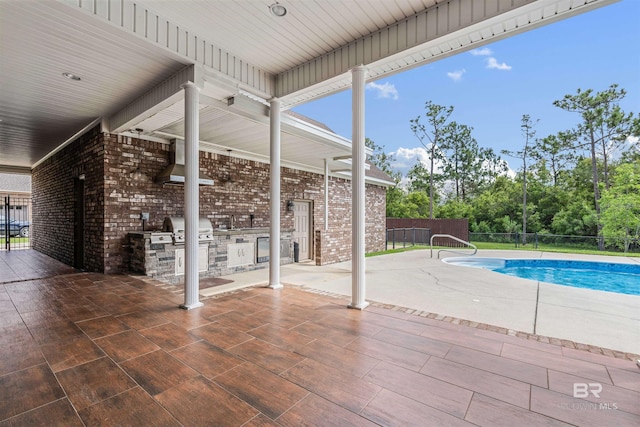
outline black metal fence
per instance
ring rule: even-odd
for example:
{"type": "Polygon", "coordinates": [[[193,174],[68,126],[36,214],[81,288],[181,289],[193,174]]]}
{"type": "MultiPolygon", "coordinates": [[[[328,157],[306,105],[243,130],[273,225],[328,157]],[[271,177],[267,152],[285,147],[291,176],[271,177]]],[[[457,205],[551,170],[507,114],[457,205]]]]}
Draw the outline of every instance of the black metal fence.
{"type": "Polygon", "coordinates": [[[533,233],[527,233],[523,237],[522,233],[472,233],[470,235],[470,242],[510,243],[516,247],[530,247],[537,250],[541,247],[559,247],[577,249],[594,250],[598,250],[601,242],[606,251],[630,253],[640,253],[640,237],[631,237],[624,238],[616,237],[578,236],[547,234],[533,233]]]}
{"type": "Polygon", "coordinates": [[[0,214],[0,250],[27,249],[31,247],[30,235],[31,233],[30,222],[31,214],[31,200],[27,197],[5,196],[0,200],[4,201],[0,214]]]}
{"type": "Polygon", "coordinates": [[[431,230],[427,228],[417,228],[413,227],[411,228],[391,228],[386,230],[386,241],[388,249],[394,249],[402,247],[421,245],[428,246],[431,236],[431,230]]]}

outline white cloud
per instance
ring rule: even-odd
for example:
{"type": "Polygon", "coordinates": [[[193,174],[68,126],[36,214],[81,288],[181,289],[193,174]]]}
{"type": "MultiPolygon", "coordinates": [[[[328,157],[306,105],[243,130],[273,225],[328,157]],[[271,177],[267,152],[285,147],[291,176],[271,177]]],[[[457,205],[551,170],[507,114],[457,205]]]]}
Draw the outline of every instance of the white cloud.
{"type": "Polygon", "coordinates": [[[396,159],[400,163],[405,164],[409,163],[411,164],[415,163],[415,160],[419,161],[426,165],[429,161],[429,154],[427,150],[422,147],[410,148],[405,148],[401,147],[396,151],[391,153],[396,159]]]}
{"type": "Polygon", "coordinates": [[[446,75],[454,81],[457,81],[461,80],[462,76],[466,71],[465,69],[461,69],[463,70],[458,70],[446,73],[448,74],[446,75]]]}
{"type": "MultiPolygon", "coordinates": [[[[414,164],[421,163],[424,167],[429,168],[430,166],[430,159],[429,152],[424,147],[406,148],[401,147],[397,151],[389,153],[395,157],[395,161],[391,166],[396,170],[401,171],[405,176],[414,164]]],[[[436,161],[434,165],[435,172],[440,172],[442,168],[440,162],[436,161]]]]}
{"type": "Polygon", "coordinates": [[[627,143],[630,144],[636,144],[640,141],[640,137],[636,136],[628,136],[626,140],[627,143]]]}
{"type": "Polygon", "coordinates": [[[504,160],[502,160],[502,164],[503,166],[506,165],[507,167],[506,175],[514,180],[517,175],[517,172],[513,169],[510,166],[508,161],[504,160]]]}
{"type": "Polygon", "coordinates": [[[394,85],[387,82],[380,84],[373,82],[369,82],[366,86],[367,89],[374,90],[378,92],[378,98],[389,98],[395,100],[399,98],[398,92],[394,85]]]}
{"type": "Polygon", "coordinates": [[[483,48],[481,49],[474,49],[470,51],[471,54],[475,56],[488,56],[492,55],[493,52],[488,48],[483,48]]]}
{"type": "Polygon", "coordinates": [[[511,70],[512,67],[503,62],[502,63],[498,63],[498,62],[494,57],[491,57],[487,58],[487,68],[491,69],[506,70],[511,70]]]}

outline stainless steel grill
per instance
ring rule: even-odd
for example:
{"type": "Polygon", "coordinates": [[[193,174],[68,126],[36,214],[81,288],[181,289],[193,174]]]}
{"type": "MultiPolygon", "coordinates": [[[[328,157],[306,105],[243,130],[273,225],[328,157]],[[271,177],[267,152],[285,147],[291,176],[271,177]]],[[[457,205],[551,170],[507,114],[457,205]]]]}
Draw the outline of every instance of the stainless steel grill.
{"type": "MultiPolygon", "coordinates": [[[[166,217],[163,223],[163,231],[171,233],[171,235],[174,244],[185,244],[185,222],[184,217],[166,217]]],[[[207,242],[213,240],[213,229],[210,220],[205,217],[200,217],[198,224],[198,242],[207,242]]]]}

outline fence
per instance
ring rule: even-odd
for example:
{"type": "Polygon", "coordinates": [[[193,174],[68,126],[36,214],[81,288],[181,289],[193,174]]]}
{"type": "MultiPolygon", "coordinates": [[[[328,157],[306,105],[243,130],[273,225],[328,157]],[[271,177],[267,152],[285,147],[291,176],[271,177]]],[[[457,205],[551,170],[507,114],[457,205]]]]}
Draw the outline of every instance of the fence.
{"type": "Polygon", "coordinates": [[[429,245],[429,241],[431,237],[431,230],[427,228],[417,228],[413,227],[411,228],[395,228],[386,230],[386,247],[389,249],[396,249],[396,247],[403,247],[419,245],[429,245]]]}
{"type": "MultiPolygon", "coordinates": [[[[401,236],[408,236],[409,240],[404,240],[401,242],[414,242],[413,237],[413,229],[420,230],[429,230],[428,236],[417,234],[415,244],[429,244],[429,239],[432,234],[448,234],[465,241],[469,241],[469,228],[467,219],[429,219],[421,218],[417,219],[407,218],[387,218],[386,222],[387,232],[387,242],[393,242],[397,240],[389,240],[389,232],[394,233],[390,230],[396,230],[396,237],[401,233],[407,233],[401,236]],[[399,230],[407,230],[405,231],[397,231],[399,230]],[[423,237],[427,237],[425,241],[423,237]]],[[[452,240],[436,238],[433,243],[438,246],[459,247],[465,246],[452,240]]]]}
{"type": "Polygon", "coordinates": [[[30,238],[30,232],[31,200],[27,197],[19,197],[7,195],[0,199],[4,201],[0,214],[0,250],[27,249],[31,247],[30,238]]]}
{"type": "Polygon", "coordinates": [[[470,242],[512,243],[515,247],[524,247],[529,246],[534,249],[538,249],[541,246],[570,248],[575,249],[598,250],[600,241],[604,240],[604,246],[607,251],[630,253],[640,253],[640,236],[622,238],[614,237],[582,236],[558,235],[550,234],[526,233],[524,240],[522,233],[470,233],[470,242]],[[526,242],[525,246],[522,242],[526,242]]]}

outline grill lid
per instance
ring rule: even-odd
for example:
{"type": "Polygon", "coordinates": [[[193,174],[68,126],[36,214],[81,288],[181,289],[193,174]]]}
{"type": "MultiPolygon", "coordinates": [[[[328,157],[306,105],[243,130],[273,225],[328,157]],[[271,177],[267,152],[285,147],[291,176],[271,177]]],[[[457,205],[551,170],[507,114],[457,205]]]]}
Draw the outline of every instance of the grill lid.
{"type": "MultiPolygon", "coordinates": [[[[170,232],[176,235],[185,235],[185,221],[184,217],[178,217],[174,216],[172,217],[165,217],[162,228],[164,232],[170,232]]],[[[209,219],[205,217],[200,217],[198,223],[198,234],[211,234],[213,230],[211,223],[209,219]]]]}

